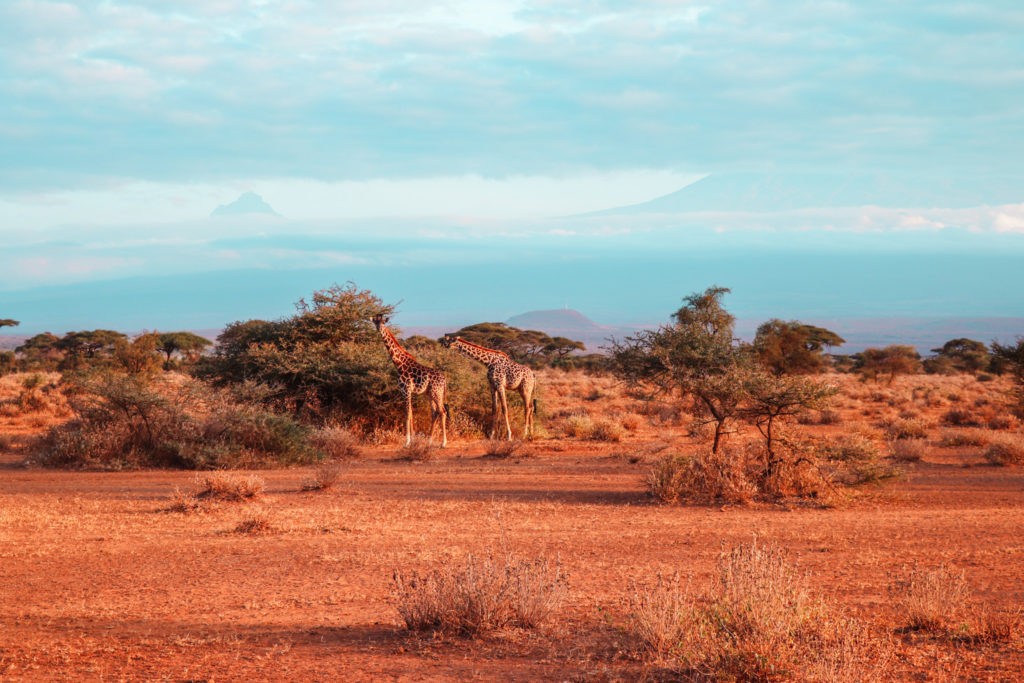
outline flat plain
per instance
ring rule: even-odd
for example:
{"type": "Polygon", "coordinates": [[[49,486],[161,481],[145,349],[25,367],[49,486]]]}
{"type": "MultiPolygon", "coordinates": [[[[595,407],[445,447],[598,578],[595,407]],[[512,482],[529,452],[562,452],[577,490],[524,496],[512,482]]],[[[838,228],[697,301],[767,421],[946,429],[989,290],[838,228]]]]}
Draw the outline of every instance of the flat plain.
{"type": "MultiPolygon", "coordinates": [[[[782,547],[816,594],[869,626],[888,680],[1019,680],[1024,664],[1021,633],[993,641],[950,637],[906,629],[892,590],[894,579],[914,567],[954,567],[971,587],[970,599],[993,613],[1014,616],[1024,604],[1024,468],[991,466],[982,456],[983,442],[998,435],[1020,438],[1018,422],[1004,420],[998,430],[944,424],[950,410],[996,415],[1008,383],[923,375],[897,378],[891,385],[860,382],[850,375],[829,375],[840,387],[830,424],[810,423],[799,428],[822,439],[858,432],[883,442],[885,420],[910,420],[926,429],[918,460],[898,463],[899,477],[839,491],[826,505],[786,501],[715,505],[660,505],[649,495],[644,476],[659,453],[697,448],[679,415],[669,407],[654,409],[627,395],[611,378],[546,370],[541,376],[541,436],[500,458],[479,438],[459,437],[424,463],[402,459],[398,442],[365,443],[358,458],[340,464],[338,482],[327,490],[307,490],[313,467],[232,473],[261,477],[265,490],[247,502],[215,502],[199,510],[179,511],[173,501],[198,486],[201,473],[165,470],[114,472],[48,470],[22,466],[29,443],[58,417],[10,412],[0,417],[0,674],[3,680],[621,680],[672,680],[682,674],[664,662],[644,654],[630,631],[631,597],[662,576],[680,573],[696,588],[712,582],[722,550],[754,542],[782,547]],[[536,629],[505,629],[471,638],[406,629],[395,603],[393,573],[458,564],[466,554],[556,558],[567,581],[565,598],[549,621],[536,629]],[[598,438],[577,436],[581,418],[616,425],[598,438]]],[[[15,392],[16,379],[4,378],[0,391],[15,392]]]]}

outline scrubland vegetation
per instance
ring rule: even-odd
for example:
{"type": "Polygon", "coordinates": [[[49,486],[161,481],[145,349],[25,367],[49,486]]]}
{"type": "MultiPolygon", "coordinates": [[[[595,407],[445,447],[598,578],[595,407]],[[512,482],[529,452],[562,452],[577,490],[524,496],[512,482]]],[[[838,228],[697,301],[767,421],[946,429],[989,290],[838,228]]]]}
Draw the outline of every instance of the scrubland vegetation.
{"type": "MultiPolygon", "coordinates": [[[[33,337],[0,363],[0,450],[5,468],[23,478],[0,487],[0,535],[9,572],[0,619],[22,641],[0,640],[0,678],[236,678],[273,668],[285,678],[323,678],[323,661],[344,661],[366,678],[502,679],[510,670],[523,679],[594,680],[816,681],[1010,679],[1024,667],[1019,529],[1024,520],[1024,340],[1008,346],[954,339],[922,360],[911,347],[893,346],[844,357],[828,353],[844,342],[835,332],[795,321],[768,320],[750,345],[735,341],[722,287],[690,295],[663,327],[615,342],[608,356],[587,356],[577,342],[488,322],[457,332],[536,368],[539,405],[536,434],[530,441],[489,439],[490,395],[485,368],[421,336],[403,340],[420,361],[447,372],[451,415],[448,450],[421,435],[404,447],[403,412],[393,367],[369,319],[392,308],[350,284],[317,292],[286,320],[233,322],[213,345],[183,333],[151,333],[133,339],[105,330],[33,337]],[[54,644],[53,623],[79,633],[80,647],[54,644]],[[49,566],[69,551],[77,564],[44,581],[49,566]],[[128,613],[143,626],[106,628],[128,613]],[[163,653],[139,670],[143,651],[163,653]],[[162,596],[154,607],[135,595],[162,596]]],[[[422,401],[416,425],[430,424],[422,401]]]]}

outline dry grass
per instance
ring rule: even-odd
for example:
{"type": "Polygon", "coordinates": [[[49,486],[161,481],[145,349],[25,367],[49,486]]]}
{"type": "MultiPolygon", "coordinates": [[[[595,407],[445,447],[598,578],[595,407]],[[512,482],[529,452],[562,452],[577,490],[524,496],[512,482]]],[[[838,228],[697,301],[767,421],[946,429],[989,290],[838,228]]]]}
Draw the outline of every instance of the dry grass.
{"type": "Polygon", "coordinates": [[[1013,642],[1020,638],[1022,622],[1020,609],[1001,613],[995,611],[988,605],[974,599],[964,570],[943,564],[931,569],[913,566],[894,578],[890,585],[890,595],[902,618],[901,632],[922,631],[942,638],[970,644],[993,644],[1013,642]]]}
{"type": "Polygon", "coordinates": [[[241,520],[234,528],[234,532],[238,534],[251,535],[259,535],[269,533],[274,530],[265,511],[253,511],[241,520]]]}
{"type": "Polygon", "coordinates": [[[433,443],[427,438],[416,436],[406,445],[402,446],[399,450],[398,459],[414,462],[426,462],[434,459],[437,454],[437,450],[433,443]]]}
{"type": "Polygon", "coordinates": [[[628,629],[647,655],[667,664],[683,679],[708,681],[841,680],[883,680],[890,657],[886,641],[873,637],[867,628],[855,621],[836,614],[832,608],[811,596],[804,576],[800,574],[778,547],[755,542],[736,546],[720,555],[717,584],[701,598],[684,588],[677,575],[668,580],[660,577],[652,590],[635,592],[631,601],[631,621],[628,629]]]}
{"type": "Polygon", "coordinates": [[[745,457],[739,451],[723,448],[717,453],[712,453],[708,448],[689,455],[671,454],[663,456],[655,462],[647,473],[646,482],[649,492],[661,503],[696,502],[700,503],[718,501],[738,503],[751,501],[757,493],[757,487],[747,478],[745,457]]]}
{"type": "Polygon", "coordinates": [[[350,460],[358,458],[361,454],[358,438],[350,431],[341,427],[325,427],[316,431],[311,437],[311,444],[327,458],[333,460],[350,460]]]}
{"type": "Polygon", "coordinates": [[[428,572],[394,570],[393,585],[397,610],[409,630],[417,631],[428,630],[471,637],[506,627],[536,628],[551,618],[564,598],[566,582],[559,563],[542,556],[532,560],[522,560],[506,555],[497,560],[491,556],[479,557],[468,553],[462,565],[448,564],[428,572]]]}
{"type": "Polygon", "coordinates": [[[519,440],[489,439],[485,443],[485,456],[495,458],[509,458],[515,456],[521,452],[523,442],[519,440]]]}
{"type": "Polygon", "coordinates": [[[301,485],[301,491],[323,491],[331,489],[337,484],[341,477],[342,471],[341,465],[336,462],[327,462],[318,466],[315,470],[313,476],[304,480],[301,485]]]}
{"type": "Polygon", "coordinates": [[[903,439],[894,441],[890,443],[890,449],[891,457],[897,462],[901,462],[908,463],[921,461],[927,452],[927,442],[923,439],[903,439]]]}
{"type": "Polygon", "coordinates": [[[262,477],[254,475],[245,476],[229,474],[221,472],[215,472],[197,477],[197,490],[195,494],[196,499],[203,500],[237,502],[255,499],[265,491],[265,482],[262,477]]]}
{"type": "Polygon", "coordinates": [[[940,446],[948,448],[970,446],[974,447],[987,446],[993,436],[980,429],[947,429],[942,431],[938,442],[940,446]]]}
{"type": "Polygon", "coordinates": [[[917,418],[897,418],[893,419],[882,420],[881,426],[886,438],[890,440],[911,439],[922,439],[928,437],[929,426],[924,420],[917,418]]]}
{"type": "Polygon", "coordinates": [[[991,464],[999,466],[1009,466],[1024,465],[1024,436],[1017,434],[1004,434],[994,438],[983,453],[985,460],[991,464]]]}

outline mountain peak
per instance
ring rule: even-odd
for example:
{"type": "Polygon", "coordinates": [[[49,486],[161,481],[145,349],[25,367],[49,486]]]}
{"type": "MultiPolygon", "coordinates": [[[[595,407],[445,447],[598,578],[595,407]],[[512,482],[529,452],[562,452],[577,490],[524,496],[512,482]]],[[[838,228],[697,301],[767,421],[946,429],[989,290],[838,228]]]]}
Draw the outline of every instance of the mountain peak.
{"type": "Polygon", "coordinates": [[[280,215],[259,195],[250,191],[242,194],[235,201],[225,205],[219,205],[211,214],[212,217],[253,214],[259,214],[276,216],[280,215]]]}
{"type": "Polygon", "coordinates": [[[654,213],[727,212],[775,212],[817,208],[842,208],[868,206],[896,208],[957,208],[1018,203],[1021,197],[1020,185],[1017,179],[967,175],[915,174],[851,169],[847,170],[753,172],[731,172],[711,174],[677,191],[643,203],[609,209],[588,214],[597,216],[654,213]]]}
{"type": "Polygon", "coordinates": [[[535,329],[547,332],[556,331],[572,330],[578,333],[584,330],[595,330],[604,329],[603,326],[597,324],[578,311],[566,308],[567,309],[555,309],[531,311],[514,316],[507,320],[508,325],[522,329],[535,329]]]}

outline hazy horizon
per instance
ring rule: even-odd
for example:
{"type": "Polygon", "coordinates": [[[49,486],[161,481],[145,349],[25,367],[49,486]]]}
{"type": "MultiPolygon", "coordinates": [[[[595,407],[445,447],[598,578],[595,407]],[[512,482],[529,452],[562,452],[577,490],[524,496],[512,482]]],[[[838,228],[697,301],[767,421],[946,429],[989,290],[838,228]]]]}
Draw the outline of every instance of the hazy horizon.
{"type": "Polygon", "coordinates": [[[1024,11],[1012,3],[832,2],[809,8],[748,3],[639,2],[622,9],[613,3],[451,2],[429,7],[407,2],[311,7],[237,0],[220,3],[70,2],[25,1],[0,7],[0,145],[0,316],[23,321],[17,332],[90,328],[216,328],[238,319],[288,316],[295,300],[334,283],[353,281],[401,307],[411,324],[487,319],[567,305],[610,325],[664,321],[683,296],[714,284],[733,288],[728,307],[741,318],[1024,318],[1024,114],[1024,11]]]}

